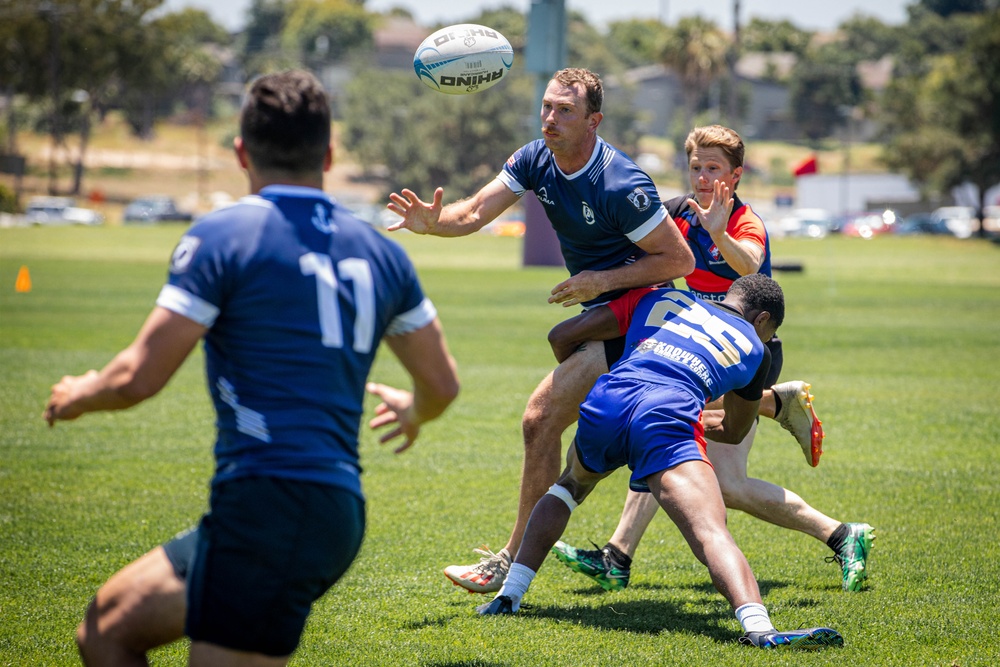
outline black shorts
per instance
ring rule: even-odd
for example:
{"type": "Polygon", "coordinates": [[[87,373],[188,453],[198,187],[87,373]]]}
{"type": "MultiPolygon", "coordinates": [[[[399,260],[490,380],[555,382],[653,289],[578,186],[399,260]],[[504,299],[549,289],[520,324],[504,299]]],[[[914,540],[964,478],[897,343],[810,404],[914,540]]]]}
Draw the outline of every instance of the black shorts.
{"type": "Polygon", "coordinates": [[[778,380],[782,367],[783,362],[782,343],[779,337],[775,336],[764,344],[769,348],[771,355],[771,364],[764,387],[769,388],[773,386],[778,380]]]}
{"type": "Polygon", "coordinates": [[[604,348],[606,360],[609,369],[624,355],[626,336],[618,336],[620,337],[604,341],[604,348]]]}
{"type": "Polygon", "coordinates": [[[332,486],[273,478],[246,478],[224,483],[212,489],[210,509],[196,530],[181,535],[163,546],[177,574],[187,581],[187,614],[184,631],[193,641],[203,641],[231,649],[280,656],[290,655],[297,647],[313,602],[321,596],[346,572],[361,546],[365,523],[364,501],[349,491],[332,486]]]}

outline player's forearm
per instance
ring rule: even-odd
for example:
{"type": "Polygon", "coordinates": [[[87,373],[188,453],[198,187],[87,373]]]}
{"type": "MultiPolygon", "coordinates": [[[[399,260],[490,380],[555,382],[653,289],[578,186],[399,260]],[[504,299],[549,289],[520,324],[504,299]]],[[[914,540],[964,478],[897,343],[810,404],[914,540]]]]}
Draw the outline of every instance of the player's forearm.
{"type": "Polygon", "coordinates": [[[453,361],[449,372],[444,372],[431,382],[426,380],[415,382],[413,394],[413,400],[411,416],[415,424],[422,424],[437,418],[442,414],[458,395],[460,387],[453,361]]]}
{"type": "Polygon", "coordinates": [[[442,209],[440,218],[434,226],[428,233],[436,236],[447,237],[457,237],[472,234],[486,225],[491,219],[486,218],[468,201],[460,201],[446,206],[442,209]]]}
{"type": "Polygon", "coordinates": [[[600,272],[605,284],[602,293],[619,289],[629,289],[656,285],[684,277],[694,270],[694,258],[688,252],[686,255],[680,254],[676,257],[663,254],[647,254],[636,261],[632,264],[600,272]]]}
{"type": "Polygon", "coordinates": [[[756,273],[759,269],[763,260],[764,253],[763,248],[753,243],[739,241],[724,232],[722,234],[712,237],[720,253],[727,264],[741,276],[756,273]]]}

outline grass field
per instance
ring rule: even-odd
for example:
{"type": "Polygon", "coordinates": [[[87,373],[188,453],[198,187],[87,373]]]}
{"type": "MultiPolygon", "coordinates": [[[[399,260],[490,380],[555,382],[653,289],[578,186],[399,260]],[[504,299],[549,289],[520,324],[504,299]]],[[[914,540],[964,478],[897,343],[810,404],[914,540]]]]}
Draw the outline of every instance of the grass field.
{"type": "MultiPolygon", "coordinates": [[[[521,269],[519,240],[481,236],[452,240],[400,236],[418,265],[427,291],[438,306],[463,380],[463,393],[447,416],[426,428],[417,447],[397,458],[364,433],[362,451],[370,515],[366,542],[351,571],[315,608],[294,665],[408,665],[484,667],[526,665],[841,665],[974,667],[1000,664],[995,622],[1000,598],[1000,402],[1000,246],[978,241],[920,238],[785,240],[773,244],[776,261],[802,261],[805,272],[777,274],[790,304],[784,327],[785,377],[811,380],[828,437],[821,466],[809,469],[793,439],[770,421],[760,427],[750,472],[793,489],[816,507],[841,520],[871,522],[878,530],[868,591],[841,593],[837,566],[823,562],[830,550],[811,538],[731,513],[730,528],[753,566],[773,619],[780,629],[826,624],[841,630],[847,646],[814,654],[758,652],[738,646],[739,624],[665,516],[654,521],[637,556],[628,590],[606,594],[549,559],[525,600],[532,608],[516,618],[479,619],[472,608],[484,600],[453,588],[440,573],[447,564],[470,562],[479,543],[501,548],[513,521],[521,458],[519,417],[529,393],[552,365],[544,334],[568,312],[544,302],[548,291],[565,274],[554,268],[521,269]]],[[[49,431],[40,416],[50,386],[62,375],[101,366],[135,334],[164,280],[167,256],[183,227],[0,229],[0,665],[78,665],[72,633],[93,591],[115,570],[194,522],[206,506],[213,421],[198,352],[159,396],[128,412],[92,415],[49,431]],[[34,286],[29,293],[14,292],[20,266],[28,266],[34,286]]],[[[620,470],[575,513],[565,538],[573,543],[604,542],[617,522],[627,478],[620,470]]],[[[153,653],[155,665],[183,665],[184,642],[153,653]]],[[[399,383],[402,374],[389,356],[381,356],[372,376],[399,383]]]]}

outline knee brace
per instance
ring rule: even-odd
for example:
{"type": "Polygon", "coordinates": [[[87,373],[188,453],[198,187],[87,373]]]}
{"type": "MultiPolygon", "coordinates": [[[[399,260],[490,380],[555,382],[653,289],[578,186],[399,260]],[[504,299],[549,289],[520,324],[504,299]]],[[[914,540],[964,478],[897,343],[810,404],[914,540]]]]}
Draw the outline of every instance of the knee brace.
{"type": "Polygon", "coordinates": [[[564,487],[554,483],[546,493],[546,495],[552,495],[563,501],[568,507],[571,513],[579,505],[574,499],[570,491],[564,487]]]}

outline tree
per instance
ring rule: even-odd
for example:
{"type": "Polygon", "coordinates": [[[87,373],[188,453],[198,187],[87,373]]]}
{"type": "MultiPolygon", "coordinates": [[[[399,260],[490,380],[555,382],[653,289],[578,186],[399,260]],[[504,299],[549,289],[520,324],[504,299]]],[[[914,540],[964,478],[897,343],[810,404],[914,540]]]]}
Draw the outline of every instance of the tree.
{"type": "MultiPolygon", "coordinates": [[[[969,181],[979,190],[978,216],[982,221],[986,191],[1000,181],[1000,9],[977,16],[977,23],[958,52],[933,56],[926,74],[910,76],[898,82],[894,89],[901,99],[886,106],[884,124],[893,130],[888,139],[884,159],[889,166],[906,173],[926,191],[943,192],[969,181]]],[[[980,225],[980,235],[986,233],[980,225]]]]}
{"type": "Polygon", "coordinates": [[[955,14],[966,13],[979,13],[987,11],[989,9],[996,9],[996,5],[995,1],[990,7],[991,0],[919,0],[918,5],[938,15],[946,18],[955,14]]]}
{"type": "Polygon", "coordinates": [[[887,25],[875,17],[865,16],[860,14],[856,14],[839,25],[838,29],[843,38],[842,47],[849,52],[859,61],[866,60],[879,60],[885,56],[896,54],[899,50],[902,39],[901,33],[905,28],[887,25]]]}
{"type": "Polygon", "coordinates": [[[801,56],[806,52],[813,37],[813,33],[799,28],[787,20],[777,21],[771,21],[755,17],[741,30],[741,49],[746,52],[762,52],[769,53],[790,52],[801,56]]]}
{"type": "Polygon", "coordinates": [[[658,20],[652,19],[632,19],[609,23],[607,41],[611,51],[628,67],[633,67],[651,64],[659,62],[660,49],[668,38],[670,29],[658,20]]]}
{"type": "Polygon", "coordinates": [[[281,32],[281,44],[287,52],[293,54],[310,67],[317,69],[324,63],[341,60],[352,52],[372,46],[374,16],[366,11],[361,3],[354,0],[292,0],[288,6],[286,19],[281,32]]]}
{"type": "Polygon", "coordinates": [[[264,72],[288,68],[297,65],[296,60],[282,49],[281,37],[287,17],[288,9],[286,0],[252,0],[247,10],[247,22],[241,38],[240,50],[244,69],[249,77],[254,77],[264,72]]]}
{"type": "Polygon", "coordinates": [[[792,115],[801,131],[810,141],[815,142],[829,135],[832,129],[843,124],[849,117],[850,110],[859,105],[863,98],[863,90],[857,70],[857,55],[846,51],[839,43],[829,43],[809,50],[796,64],[790,78],[790,100],[792,115]]]}
{"type": "Polygon", "coordinates": [[[691,128],[699,102],[707,95],[712,84],[726,71],[727,63],[726,58],[729,45],[728,39],[714,23],[699,16],[681,18],[659,49],[659,61],[675,72],[681,81],[684,106],[684,128],[691,128]]]}
{"type": "Polygon", "coordinates": [[[533,88],[529,76],[512,76],[493,89],[467,96],[449,96],[429,90],[410,73],[370,70],[358,70],[348,85],[341,141],[367,173],[383,175],[388,192],[407,186],[428,200],[436,186],[445,186],[448,201],[471,195],[496,174],[507,157],[530,137],[532,127],[527,125],[525,111],[533,106],[533,88]]]}

